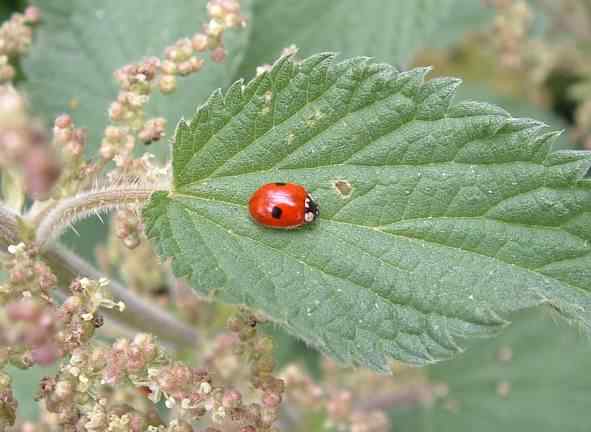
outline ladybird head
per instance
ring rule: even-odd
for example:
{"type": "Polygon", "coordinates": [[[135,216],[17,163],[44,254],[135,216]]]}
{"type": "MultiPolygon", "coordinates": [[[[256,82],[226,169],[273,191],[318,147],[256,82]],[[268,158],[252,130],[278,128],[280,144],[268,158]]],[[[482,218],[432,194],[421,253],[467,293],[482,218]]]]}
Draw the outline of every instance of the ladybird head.
{"type": "Polygon", "coordinates": [[[312,223],[319,215],[319,208],[317,204],[309,194],[308,194],[305,200],[305,212],[304,217],[305,223],[312,223]]]}

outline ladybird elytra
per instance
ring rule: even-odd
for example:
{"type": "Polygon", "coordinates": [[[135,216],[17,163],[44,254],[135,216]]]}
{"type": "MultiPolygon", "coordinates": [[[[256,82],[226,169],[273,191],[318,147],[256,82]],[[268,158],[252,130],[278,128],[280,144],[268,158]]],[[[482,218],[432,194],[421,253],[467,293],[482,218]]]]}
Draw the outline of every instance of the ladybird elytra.
{"type": "Polygon", "coordinates": [[[252,219],[261,225],[271,228],[286,229],[293,229],[313,222],[319,216],[319,210],[318,206],[304,186],[294,183],[275,182],[265,184],[255,191],[249,201],[249,211],[252,219]]]}

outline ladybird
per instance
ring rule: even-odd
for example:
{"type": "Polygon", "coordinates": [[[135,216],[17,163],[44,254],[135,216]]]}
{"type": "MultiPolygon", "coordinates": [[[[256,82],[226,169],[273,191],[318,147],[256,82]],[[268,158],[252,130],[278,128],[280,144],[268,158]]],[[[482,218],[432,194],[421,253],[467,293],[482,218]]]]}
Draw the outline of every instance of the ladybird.
{"type": "Polygon", "coordinates": [[[319,208],[309,193],[303,186],[293,183],[283,183],[278,182],[262,185],[251,197],[249,203],[249,211],[252,218],[257,222],[265,227],[283,229],[293,229],[312,222],[319,216],[319,208]]]}

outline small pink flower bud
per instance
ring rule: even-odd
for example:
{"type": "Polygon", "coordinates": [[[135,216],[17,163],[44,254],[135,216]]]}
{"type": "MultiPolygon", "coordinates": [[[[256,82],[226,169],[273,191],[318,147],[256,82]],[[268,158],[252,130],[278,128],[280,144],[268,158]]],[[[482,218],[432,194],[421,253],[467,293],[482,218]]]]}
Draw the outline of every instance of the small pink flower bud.
{"type": "Polygon", "coordinates": [[[217,63],[221,63],[224,62],[226,56],[226,52],[224,48],[222,47],[217,47],[212,51],[210,55],[212,60],[217,63]]]}
{"type": "Polygon", "coordinates": [[[25,20],[25,22],[32,24],[34,24],[38,23],[41,19],[41,11],[38,7],[32,6],[28,6],[25,10],[24,14],[25,20]]]}
{"type": "Polygon", "coordinates": [[[78,279],[73,280],[70,285],[69,288],[71,292],[76,293],[82,293],[84,289],[83,288],[81,280],[77,278],[78,279]]]}
{"type": "Polygon", "coordinates": [[[66,114],[61,114],[55,119],[54,126],[57,128],[63,129],[68,128],[72,126],[72,119],[70,115],[66,114]]]}
{"type": "Polygon", "coordinates": [[[161,68],[163,74],[168,75],[173,75],[177,73],[177,64],[169,60],[166,60],[162,63],[161,68]]]}
{"type": "Polygon", "coordinates": [[[58,143],[63,145],[64,144],[70,141],[73,137],[73,132],[72,128],[60,128],[54,127],[53,134],[54,132],[54,140],[58,143]]]}
{"type": "Polygon", "coordinates": [[[179,50],[174,46],[170,46],[165,49],[165,55],[167,59],[171,61],[176,62],[178,61],[180,56],[181,56],[179,50]]]}
{"type": "Polygon", "coordinates": [[[56,397],[60,400],[67,400],[74,396],[74,389],[72,384],[70,381],[62,380],[57,382],[54,393],[56,397]]]}
{"type": "Polygon", "coordinates": [[[191,73],[193,69],[190,61],[185,61],[179,64],[178,65],[178,72],[181,76],[185,76],[190,74],[191,73]]]}
{"type": "Polygon", "coordinates": [[[113,102],[110,107],[109,110],[109,116],[111,120],[115,121],[119,121],[123,119],[124,118],[125,110],[123,106],[120,102],[113,102]]]}
{"type": "Polygon", "coordinates": [[[14,67],[8,64],[0,66],[0,80],[1,82],[5,82],[12,81],[14,78],[16,74],[14,67]]]}
{"type": "Polygon", "coordinates": [[[224,11],[222,7],[216,2],[210,1],[207,6],[208,12],[210,17],[213,18],[222,18],[224,15],[224,11]]]}
{"type": "Polygon", "coordinates": [[[282,399],[281,395],[280,395],[276,393],[268,392],[264,394],[262,399],[263,403],[266,407],[272,408],[276,407],[280,404],[282,399]]]}
{"type": "Polygon", "coordinates": [[[178,50],[181,57],[181,58],[185,59],[189,57],[193,54],[193,49],[191,40],[187,38],[177,41],[176,45],[178,50]]]}
{"type": "Polygon", "coordinates": [[[229,390],[224,393],[222,401],[222,405],[227,408],[233,408],[239,406],[241,402],[242,397],[240,393],[236,390],[229,390]]]}
{"type": "Polygon", "coordinates": [[[116,151],[115,149],[112,145],[104,144],[102,146],[101,144],[100,152],[99,150],[101,157],[105,160],[111,160],[115,157],[116,151]]]}
{"type": "Polygon", "coordinates": [[[117,143],[121,141],[124,135],[123,131],[119,128],[114,126],[108,126],[105,130],[105,137],[110,141],[114,143],[117,143]]]}
{"type": "Polygon", "coordinates": [[[234,0],[218,0],[218,2],[223,9],[228,13],[230,13],[235,14],[240,12],[240,5],[238,1],[234,0]]]}
{"type": "Polygon", "coordinates": [[[198,33],[193,36],[192,41],[192,45],[194,50],[198,52],[202,52],[208,49],[208,36],[202,33],[198,33]]]}
{"type": "Polygon", "coordinates": [[[212,19],[207,25],[206,30],[207,34],[212,37],[217,39],[221,39],[221,36],[224,31],[224,27],[221,23],[214,19],[212,19]]]}
{"type": "Polygon", "coordinates": [[[163,75],[160,80],[159,84],[160,90],[163,94],[168,94],[174,92],[176,89],[176,77],[173,75],[163,75]]]}

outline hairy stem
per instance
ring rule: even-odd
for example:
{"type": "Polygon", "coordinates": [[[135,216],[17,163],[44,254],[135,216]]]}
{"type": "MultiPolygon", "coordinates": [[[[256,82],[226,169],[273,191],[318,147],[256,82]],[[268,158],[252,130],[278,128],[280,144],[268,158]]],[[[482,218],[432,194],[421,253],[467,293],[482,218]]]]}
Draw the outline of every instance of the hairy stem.
{"type": "MultiPolygon", "coordinates": [[[[27,213],[27,218],[33,225],[38,226],[40,222],[44,220],[48,213],[50,213],[61,201],[54,198],[51,198],[45,201],[35,201],[28,214],[27,213]]],[[[95,163],[95,169],[92,174],[81,180],[78,186],[78,191],[85,191],[92,184],[97,182],[97,177],[109,163],[105,160],[101,159],[95,163]]]]}
{"type": "Polygon", "coordinates": [[[117,186],[101,190],[84,192],[77,195],[61,200],[59,204],[43,215],[42,220],[38,221],[35,238],[38,246],[43,247],[51,240],[57,238],[69,226],[78,220],[107,211],[130,206],[140,206],[144,204],[155,190],[155,188],[145,187],[137,187],[133,185],[117,186]]]}

